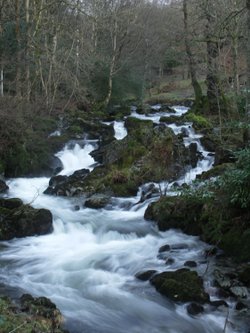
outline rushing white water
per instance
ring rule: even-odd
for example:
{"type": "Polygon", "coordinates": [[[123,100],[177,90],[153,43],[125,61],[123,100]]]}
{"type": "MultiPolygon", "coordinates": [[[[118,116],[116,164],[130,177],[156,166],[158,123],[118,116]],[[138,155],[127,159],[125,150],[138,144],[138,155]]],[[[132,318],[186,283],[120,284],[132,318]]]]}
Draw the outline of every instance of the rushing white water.
{"type": "Polygon", "coordinates": [[[125,137],[127,136],[127,130],[124,125],[124,121],[114,121],[110,122],[102,122],[105,124],[110,125],[112,124],[115,132],[114,136],[117,140],[121,140],[125,137]]]}
{"type": "MultiPolygon", "coordinates": [[[[8,197],[20,197],[25,202],[32,202],[33,207],[42,207],[52,210],[54,221],[54,232],[50,235],[17,239],[7,242],[2,242],[0,273],[0,282],[16,287],[33,294],[47,296],[55,302],[67,319],[67,324],[71,332],[78,333],[140,333],[144,332],[157,333],[223,333],[226,315],[221,309],[210,313],[208,308],[204,314],[195,318],[188,315],[184,305],[175,305],[167,299],[158,294],[148,282],[138,281],[134,276],[137,272],[152,269],[160,271],[181,268],[186,260],[194,260],[199,263],[198,268],[199,274],[205,272],[207,267],[202,254],[206,245],[196,238],[174,230],[159,232],[152,223],[146,222],[143,217],[146,205],[127,208],[128,199],[116,199],[111,210],[93,210],[81,207],[77,212],[74,205],[81,205],[80,198],[62,198],[45,195],[43,191],[48,186],[49,178],[21,178],[8,181],[9,189],[8,197]],[[166,266],[165,261],[158,257],[158,248],[166,243],[172,245],[185,244],[168,254],[175,262],[166,266]]],[[[69,145],[57,155],[62,161],[64,168],[61,174],[70,174],[76,169],[93,167],[93,161],[88,154],[96,147],[91,142],[82,146],[77,144],[69,145]]],[[[238,331],[229,327],[227,333],[238,331]]],[[[131,198],[133,205],[139,198],[131,198]]]]}

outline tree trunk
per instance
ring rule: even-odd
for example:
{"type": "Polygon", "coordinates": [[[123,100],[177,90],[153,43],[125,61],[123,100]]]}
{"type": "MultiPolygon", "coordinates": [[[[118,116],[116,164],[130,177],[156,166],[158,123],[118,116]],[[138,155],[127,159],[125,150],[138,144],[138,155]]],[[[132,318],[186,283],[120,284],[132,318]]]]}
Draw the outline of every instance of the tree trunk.
{"type": "Polygon", "coordinates": [[[116,63],[117,45],[117,32],[118,26],[117,19],[115,18],[113,35],[112,46],[112,55],[109,72],[108,83],[108,92],[104,102],[105,107],[106,105],[107,107],[109,103],[112,95],[113,83],[113,78],[115,70],[116,63]]]}
{"type": "Polygon", "coordinates": [[[202,90],[200,85],[197,79],[195,66],[195,62],[194,57],[191,50],[189,37],[188,20],[187,1],[188,0],[184,0],[183,3],[184,22],[185,36],[185,44],[186,52],[188,59],[190,75],[191,75],[191,80],[195,95],[195,102],[198,106],[202,98],[202,90]]]}
{"type": "Polygon", "coordinates": [[[16,96],[20,98],[21,96],[21,41],[20,22],[20,4],[19,0],[16,0],[15,3],[15,14],[16,24],[15,28],[16,38],[17,47],[16,58],[16,96]]]}
{"type": "Polygon", "coordinates": [[[218,45],[213,34],[211,30],[214,22],[211,14],[207,10],[206,15],[207,21],[206,28],[206,32],[207,54],[207,75],[206,79],[207,85],[207,96],[209,108],[210,113],[218,113],[218,99],[220,99],[222,95],[218,73],[218,66],[217,59],[219,54],[218,45]]]}
{"type": "Polygon", "coordinates": [[[26,93],[26,97],[27,101],[30,101],[31,90],[30,73],[30,41],[31,37],[30,18],[30,0],[25,0],[25,4],[26,24],[26,39],[25,58],[25,69],[26,93]]]}
{"type": "MultiPolygon", "coordinates": [[[[0,97],[3,97],[4,95],[4,75],[3,60],[3,56],[1,48],[0,50],[0,97]]],[[[2,19],[2,5],[0,8],[0,36],[2,35],[3,29],[1,25],[2,19]]]]}
{"type": "Polygon", "coordinates": [[[248,144],[248,143],[250,139],[250,131],[249,127],[250,117],[250,0],[246,0],[247,16],[247,47],[246,51],[247,63],[247,71],[246,90],[246,124],[247,126],[245,130],[244,129],[243,138],[245,143],[248,144]]]}
{"type": "Polygon", "coordinates": [[[239,93],[240,88],[239,85],[239,80],[238,63],[238,40],[237,36],[233,36],[232,43],[232,51],[233,69],[233,81],[234,79],[233,85],[235,94],[238,95],[239,93]]]}

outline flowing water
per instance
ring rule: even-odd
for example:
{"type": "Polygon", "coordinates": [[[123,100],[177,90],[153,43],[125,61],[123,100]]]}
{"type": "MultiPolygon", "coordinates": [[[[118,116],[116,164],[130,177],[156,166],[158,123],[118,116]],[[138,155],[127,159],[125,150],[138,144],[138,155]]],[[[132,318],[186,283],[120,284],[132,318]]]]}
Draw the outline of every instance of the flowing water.
{"type": "MultiPolygon", "coordinates": [[[[48,208],[53,214],[54,232],[49,235],[19,239],[1,243],[0,282],[9,286],[20,288],[22,292],[27,292],[37,296],[47,296],[56,304],[66,318],[66,326],[73,333],[182,333],[223,333],[227,313],[222,310],[210,311],[208,307],[203,315],[194,318],[187,314],[185,305],[176,305],[156,292],[149,282],[141,282],[134,277],[137,272],[152,269],[161,271],[181,268],[186,260],[195,260],[198,264],[198,273],[203,274],[207,268],[203,253],[207,245],[203,243],[196,237],[189,236],[174,230],[160,233],[153,223],[145,221],[143,217],[148,201],[137,206],[140,196],[128,199],[114,198],[112,208],[93,210],[83,207],[81,198],[68,198],[56,197],[43,194],[49,182],[49,178],[19,178],[8,181],[9,188],[8,197],[17,197],[37,208],[48,208]],[[165,244],[183,244],[169,254],[175,261],[171,266],[167,266],[164,260],[158,257],[158,248],[165,244]],[[75,209],[76,204],[80,206],[80,210],[75,209]]],[[[68,144],[57,156],[61,159],[64,168],[61,174],[69,175],[75,170],[84,168],[93,169],[94,162],[89,153],[96,148],[96,142],[84,141],[68,144]]],[[[202,147],[190,124],[185,124],[190,134],[185,143],[198,142],[203,157],[196,168],[189,171],[186,176],[179,180],[180,183],[194,179],[197,174],[211,167],[213,160],[202,147]]],[[[116,125],[116,136],[119,140],[127,134],[122,124],[116,125]]],[[[159,121],[159,113],[145,117],[157,122],[159,121]]],[[[227,332],[242,332],[236,328],[227,327],[227,332]]],[[[180,115],[188,110],[184,108],[175,108],[180,115]]],[[[181,128],[173,124],[173,131],[178,132],[181,128]]],[[[207,288],[210,288],[209,276],[205,282],[207,288]]],[[[143,117],[132,111],[132,116],[143,117]]]]}

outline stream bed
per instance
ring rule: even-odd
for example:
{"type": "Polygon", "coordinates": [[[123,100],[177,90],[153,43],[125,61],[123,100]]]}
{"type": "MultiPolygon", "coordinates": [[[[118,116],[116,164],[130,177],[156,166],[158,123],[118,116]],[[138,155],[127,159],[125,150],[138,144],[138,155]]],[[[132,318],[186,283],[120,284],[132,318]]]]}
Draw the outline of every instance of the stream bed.
{"type": "MultiPolygon", "coordinates": [[[[84,198],[68,198],[45,195],[43,191],[48,187],[49,178],[40,177],[11,179],[7,182],[9,187],[8,198],[17,197],[37,208],[47,208],[52,212],[54,230],[52,234],[36,237],[30,237],[1,242],[0,263],[0,283],[17,289],[20,293],[30,293],[36,296],[46,296],[56,304],[66,319],[65,326],[72,333],[183,333],[221,333],[246,332],[246,328],[237,321],[225,328],[225,322],[233,309],[212,309],[206,306],[203,314],[193,317],[187,313],[185,304],[175,304],[155,291],[149,282],[142,282],[135,278],[136,273],[152,269],[160,271],[181,269],[187,259],[198,262],[197,272],[204,277],[205,289],[212,292],[210,272],[213,268],[214,263],[212,259],[208,268],[204,257],[204,252],[208,245],[200,241],[198,237],[188,236],[177,230],[160,232],[153,223],[143,220],[144,213],[150,200],[136,205],[140,199],[140,188],[136,197],[126,198],[114,198],[113,204],[104,209],[95,210],[83,207],[84,198]],[[175,261],[168,266],[158,255],[159,248],[166,243],[176,248],[170,254],[175,261]]],[[[86,139],[69,144],[57,154],[63,164],[62,175],[70,175],[76,170],[86,168],[90,170],[94,168],[95,162],[89,154],[96,148],[98,143],[86,139]]],[[[213,156],[204,150],[200,142],[200,136],[195,134],[191,124],[187,123],[181,126],[169,125],[177,135],[184,127],[188,133],[184,142],[186,146],[195,141],[202,156],[195,168],[191,168],[177,181],[179,185],[192,182],[198,174],[210,169],[213,163],[213,156]]],[[[131,116],[143,119],[150,119],[158,124],[161,115],[172,115],[168,113],[155,112],[151,115],[139,115],[133,109],[131,116]]],[[[127,134],[122,121],[114,124],[116,138],[120,140],[127,134]]],[[[175,107],[174,115],[181,115],[188,110],[183,107],[175,107]]],[[[172,183],[163,182],[160,186],[166,186],[171,193],[172,183]]]]}

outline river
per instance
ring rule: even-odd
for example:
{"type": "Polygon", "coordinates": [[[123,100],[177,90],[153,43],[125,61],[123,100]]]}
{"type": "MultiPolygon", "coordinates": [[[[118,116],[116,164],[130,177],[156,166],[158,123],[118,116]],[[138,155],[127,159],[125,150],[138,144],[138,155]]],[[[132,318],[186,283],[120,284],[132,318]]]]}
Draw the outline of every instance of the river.
{"type": "MultiPolygon", "coordinates": [[[[202,315],[194,317],[187,314],[186,305],[173,303],[156,292],[149,282],[142,282],[134,277],[137,272],[153,269],[160,271],[182,268],[186,260],[195,260],[198,264],[198,271],[201,275],[207,270],[207,264],[204,260],[204,250],[208,246],[196,237],[188,236],[175,230],[160,233],[154,224],[144,220],[143,215],[149,201],[136,205],[140,198],[140,189],[136,198],[114,198],[113,204],[104,209],[94,210],[83,207],[84,198],[68,198],[51,196],[43,194],[49,183],[49,178],[40,177],[11,179],[7,182],[9,187],[8,197],[17,197],[37,208],[47,208],[53,213],[54,233],[44,236],[23,238],[1,243],[0,276],[1,283],[18,289],[20,293],[28,292],[36,296],[47,296],[56,304],[66,318],[65,326],[73,333],[193,333],[222,333],[227,315],[225,310],[210,310],[208,305],[202,315]],[[168,265],[158,256],[158,249],[166,243],[172,245],[185,244],[170,253],[175,263],[168,265]]],[[[93,169],[95,162],[89,154],[99,143],[83,139],[69,144],[57,154],[64,166],[61,174],[70,175],[76,170],[84,168],[93,169]]],[[[200,136],[195,134],[190,123],[179,126],[173,124],[169,126],[178,134],[183,126],[190,134],[185,140],[185,145],[196,142],[203,158],[199,160],[197,167],[187,171],[186,175],[178,180],[179,184],[189,183],[200,173],[211,168],[214,159],[202,147],[199,140],[200,136]]],[[[160,116],[172,114],[159,112],[146,116],[137,114],[136,110],[132,110],[131,116],[159,122],[160,116]]],[[[120,140],[127,134],[122,122],[114,122],[116,138],[120,140]]],[[[181,115],[188,110],[183,107],[175,107],[174,115],[181,115]]],[[[209,273],[205,278],[205,287],[212,290],[209,273]]],[[[226,333],[242,331],[237,328],[228,327],[226,333]]],[[[161,186],[167,186],[170,191],[173,184],[163,182],[161,186]]]]}

